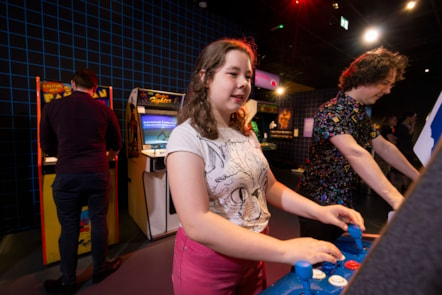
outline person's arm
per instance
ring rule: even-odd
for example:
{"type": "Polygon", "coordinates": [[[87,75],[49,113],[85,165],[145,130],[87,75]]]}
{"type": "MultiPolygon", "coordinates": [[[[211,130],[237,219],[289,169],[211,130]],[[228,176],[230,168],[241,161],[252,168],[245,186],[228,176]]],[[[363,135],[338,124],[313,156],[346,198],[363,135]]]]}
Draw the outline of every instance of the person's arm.
{"type": "Polygon", "coordinates": [[[107,157],[109,161],[113,161],[117,155],[118,155],[119,151],[114,151],[116,150],[109,149],[107,152],[107,157]]]}
{"type": "Polygon", "coordinates": [[[372,141],[375,152],[388,163],[401,172],[409,177],[410,179],[415,180],[418,178],[420,174],[418,170],[411,165],[404,155],[401,153],[397,147],[381,137],[377,137],[372,141]]]}
{"type": "Polygon", "coordinates": [[[332,224],[341,228],[346,232],[348,227],[347,224],[350,223],[357,224],[363,231],[365,230],[364,221],[359,212],[340,205],[336,205],[322,206],[308,199],[292,190],[277,180],[269,168],[268,187],[266,194],[267,201],[275,207],[290,213],[312,219],[315,219],[327,224],[332,224]]]}
{"type": "Polygon", "coordinates": [[[122,147],[122,139],[119,124],[117,118],[115,114],[112,110],[109,111],[110,115],[110,116],[108,128],[106,133],[107,153],[108,160],[111,161],[115,159],[119,152],[122,147]]]}
{"type": "Polygon", "coordinates": [[[396,211],[403,201],[403,197],[394,186],[390,183],[369,152],[358,144],[350,134],[339,134],[330,138],[331,143],[335,145],[343,154],[357,174],[380,196],[396,211]]]}
{"type": "Polygon", "coordinates": [[[172,152],[167,157],[167,167],[168,177],[172,198],[180,221],[186,234],[189,238],[207,246],[212,249],[225,255],[238,258],[292,264],[297,260],[304,259],[314,264],[323,261],[335,262],[343,254],[332,244],[324,241],[320,241],[310,238],[299,238],[282,241],[265,234],[257,233],[234,224],[209,210],[209,200],[204,175],[204,165],[201,157],[189,152],[172,152]]]}

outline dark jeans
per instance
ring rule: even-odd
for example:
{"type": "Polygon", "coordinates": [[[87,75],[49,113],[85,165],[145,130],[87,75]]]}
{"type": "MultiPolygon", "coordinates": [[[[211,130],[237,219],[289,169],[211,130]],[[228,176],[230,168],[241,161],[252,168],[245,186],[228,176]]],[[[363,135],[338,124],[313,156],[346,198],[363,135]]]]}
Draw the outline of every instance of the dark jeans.
{"type": "Polygon", "coordinates": [[[342,235],[343,231],[342,229],[333,225],[324,224],[316,220],[309,219],[301,217],[299,217],[300,227],[300,237],[311,237],[316,239],[323,240],[331,242],[334,242],[338,237],[342,235]]]}
{"type": "Polygon", "coordinates": [[[61,234],[59,238],[60,261],[60,269],[62,273],[62,282],[67,283],[74,283],[76,280],[76,270],[78,257],[77,253],[78,249],[78,242],[80,231],[80,216],[82,207],[87,205],[91,224],[91,250],[94,266],[94,273],[99,272],[103,266],[108,252],[108,231],[106,218],[109,203],[110,191],[110,175],[108,171],[97,173],[73,174],[62,173],[56,175],[54,182],[52,186],[54,199],[56,205],[58,218],[61,226],[61,234]]]}

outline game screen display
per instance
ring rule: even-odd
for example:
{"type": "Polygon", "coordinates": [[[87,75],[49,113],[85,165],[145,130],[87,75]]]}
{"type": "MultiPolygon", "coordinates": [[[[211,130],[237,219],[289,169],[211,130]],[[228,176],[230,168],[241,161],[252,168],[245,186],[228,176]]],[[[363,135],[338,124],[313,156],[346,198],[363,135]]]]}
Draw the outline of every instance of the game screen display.
{"type": "Polygon", "coordinates": [[[140,115],[142,131],[143,131],[143,143],[147,148],[154,149],[161,149],[165,148],[167,142],[172,131],[176,127],[177,121],[176,114],[165,114],[148,113],[140,115]]]}
{"type": "Polygon", "coordinates": [[[249,123],[251,123],[252,129],[255,133],[258,139],[260,139],[260,132],[258,124],[255,120],[253,120],[249,123]]]}

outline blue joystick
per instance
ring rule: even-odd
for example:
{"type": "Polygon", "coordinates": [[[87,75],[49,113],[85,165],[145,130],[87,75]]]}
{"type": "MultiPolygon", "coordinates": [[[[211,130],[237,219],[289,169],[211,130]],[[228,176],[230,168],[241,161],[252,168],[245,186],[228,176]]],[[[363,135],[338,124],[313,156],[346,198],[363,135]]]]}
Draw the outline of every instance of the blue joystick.
{"type": "Polygon", "coordinates": [[[355,241],[358,249],[361,251],[363,250],[362,237],[362,232],[360,228],[355,224],[349,224],[348,227],[348,232],[349,234],[355,241]]]}
{"type": "Polygon", "coordinates": [[[299,277],[303,285],[305,295],[311,295],[310,282],[310,280],[313,276],[313,271],[311,263],[310,262],[301,260],[302,261],[297,261],[295,264],[295,269],[296,273],[299,277]]]}

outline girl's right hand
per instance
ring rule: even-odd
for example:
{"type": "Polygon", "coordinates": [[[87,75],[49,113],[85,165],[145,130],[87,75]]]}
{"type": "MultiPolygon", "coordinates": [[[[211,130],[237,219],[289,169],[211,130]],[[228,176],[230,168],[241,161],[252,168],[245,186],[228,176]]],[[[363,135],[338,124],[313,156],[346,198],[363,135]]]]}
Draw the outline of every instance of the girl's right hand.
{"type": "Polygon", "coordinates": [[[341,259],[343,256],[339,249],[333,244],[329,242],[306,237],[302,237],[283,241],[285,245],[287,256],[287,263],[293,265],[299,260],[305,260],[311,263],[312,265],[320,262],[327,261],[332,263],[336,263],[337,259],[341,259]]]}

